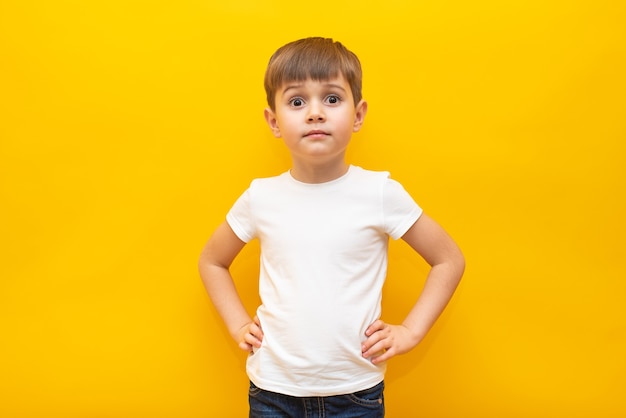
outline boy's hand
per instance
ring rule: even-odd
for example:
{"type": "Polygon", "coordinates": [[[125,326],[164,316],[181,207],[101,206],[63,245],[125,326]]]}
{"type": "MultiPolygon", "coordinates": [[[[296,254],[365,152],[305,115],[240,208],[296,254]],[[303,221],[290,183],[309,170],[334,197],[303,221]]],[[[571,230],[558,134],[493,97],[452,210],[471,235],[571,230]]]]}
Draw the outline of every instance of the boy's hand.
{"type": "Polygon", "coordinates": [[[249,352],[253,351],[253,348],[260,348],[262,343],[263,337],[263,333],[260,322],[259,318],[255,316],[252,322],[248,323],[239,329],[236,336],[236,340],[240,349],[249,352]]]}
{"type": "Polygon", "coordinates": [[[362,344],[362,354],[364,358],[369,358],[374,365],[386,361],[394,356],[408,352],[417,345],[418,340],[406,326],[402,325],[393,325],[384,323],[382,320],[377,320],[367,328],[365,334],[367,338],[362,344]]]}

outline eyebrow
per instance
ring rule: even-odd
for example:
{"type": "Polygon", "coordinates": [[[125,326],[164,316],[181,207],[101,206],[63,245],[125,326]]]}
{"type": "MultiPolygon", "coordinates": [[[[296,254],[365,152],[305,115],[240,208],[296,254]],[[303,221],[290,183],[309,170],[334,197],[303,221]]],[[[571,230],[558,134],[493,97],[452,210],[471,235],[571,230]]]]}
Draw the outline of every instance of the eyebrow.
{"type": "MultiPolygon", "coordinates": [[[[282,91],[283,96],[288,90],[295,89],[302,87],[304,83],[302,82],[303,83],[294,84],[290,84],[285,87],[282,91]]],[[[325,88],[326,87],[335,88],[342,90],[344,92],[347,92],[346,91],[341,85],[330,82],[328,83],[324,83],[325,88]]]]}

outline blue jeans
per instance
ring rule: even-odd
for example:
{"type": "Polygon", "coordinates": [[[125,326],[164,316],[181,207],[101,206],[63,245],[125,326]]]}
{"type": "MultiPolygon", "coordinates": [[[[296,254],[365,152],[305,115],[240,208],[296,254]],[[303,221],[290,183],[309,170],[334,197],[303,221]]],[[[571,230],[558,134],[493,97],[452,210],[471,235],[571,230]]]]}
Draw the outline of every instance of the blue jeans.
{"type": "Polygon", "coordinates": [[[257,387],[250,381],[249,398],[250,418],[377,418],[383,418],[385,413],[383,392],[384,388],[384,381],[371,388],[350,394],[324,397],[297,397],[266,391],[257,387]]]}

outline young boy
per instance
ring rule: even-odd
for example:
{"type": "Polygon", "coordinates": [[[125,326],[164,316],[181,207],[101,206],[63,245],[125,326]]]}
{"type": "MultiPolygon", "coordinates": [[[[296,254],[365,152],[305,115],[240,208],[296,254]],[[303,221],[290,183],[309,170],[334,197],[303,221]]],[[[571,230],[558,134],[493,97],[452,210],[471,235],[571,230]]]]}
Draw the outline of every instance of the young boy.
{"type": "Polygon", "coordinates": [[[291,155],[292,168],[279,176],[255,180],[236,202],[204,248],[199,264],[200,273],[209,296],[238,346],[248,352],[247,371],[250,381],[250,417],[358,416],[367,417],[384,417],[383,380],[387,360],[412,349],[423,339],[453,295],[464,269],[464,259],[458,247],[439,225],[425,214],[402,187],[385,172],[374,172],[347,164],[345,154],[353,132],[360,130],[367,112],[367,103],[361,97],[361,67],[358,58],[341,44],[330,39],[308,38],[290,43],[278,49],[270,59],[265,77],[268,106],[264,116],[274,136],[282,138],[291,155]],[[382,289],[386,274],[388,237],[403,239],[430,264],[431,268],[420,296],[402,324],[392,325],[380,320],[382,289]],[[255,238],[260,239],[261,251],[259,285],[262,304],[253,317],[249,316],[238,295],[228,268],[245,244],[255,238]]]}

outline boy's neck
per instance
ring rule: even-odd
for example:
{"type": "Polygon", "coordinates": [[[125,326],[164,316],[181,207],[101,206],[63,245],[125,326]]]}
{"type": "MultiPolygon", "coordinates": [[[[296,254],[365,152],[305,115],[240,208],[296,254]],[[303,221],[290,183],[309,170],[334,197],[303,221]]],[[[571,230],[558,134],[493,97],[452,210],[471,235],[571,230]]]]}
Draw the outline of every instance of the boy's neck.
{"type": "Polygon", "coordinates": [[[336,162],[329,164],[321,164],[317,165],[307,164],[300,164],[295,161],[293,162],[293,166],[290,171],[292,177],[296,180],[303,183],[309,183],[314,184],[319,183],[323,183],[335,180],[346,174],[350,166],[343,160],[340,162],[336,162]]]}

